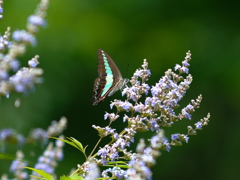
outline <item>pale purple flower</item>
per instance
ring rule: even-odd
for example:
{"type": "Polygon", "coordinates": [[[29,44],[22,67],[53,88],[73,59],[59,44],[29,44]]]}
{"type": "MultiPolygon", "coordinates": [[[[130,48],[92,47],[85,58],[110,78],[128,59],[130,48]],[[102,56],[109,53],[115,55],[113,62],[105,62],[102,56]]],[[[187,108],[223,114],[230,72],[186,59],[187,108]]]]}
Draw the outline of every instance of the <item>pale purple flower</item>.
{"type": "Polygon", "coordinates": [[[128,179],[132,180],[130,179],[135,180],[136,178],[136,180],[140,179],[138,180],[141,180],[140,174],[134,169],[133,168],[129,168],[128,170],[127,168],[127,175],[129,178],[128,179]]]}
{"type": "Polygon", "coordinates": [[[146,180],[151,180],[152,178],[152,172],[150,168],[146,166],[142,165],[141,170],[144,175],[146,178],[146,180]]]}
{"type": "Polygon", "coordinates": [[[113,170],[110,168],[107,169],[103,170],[102,173],[102,177],[105,178],[110,178],[108,174],[109,173],[113,170]]]}
{"type": "Polygon", "coordinates": [[[160,105],[161,104],[161,100],[160,102],[159,98],[155,97],[147,97],[145,100],[145,105],[151,105],[153,107],[157,106],[155,105],[160,105]]]}
{"type": "Polygon", "coordinates": [[[107,148],[104,147],[104,148],[99,149],[98,154],[100,156],[103,158],[105,158],[106,157],[108,152],[107,148]]]}
{"type": "Polygon", "coordinates": [[[14,31],[13,34],[13,39],[18,42],[24,42],[32,44],[30,45],[35,45],[36,43],[36,39],[35,37],[24,30],[17,30],[19,31],[14,31]]]}
{"type": "Polygon", "coordinates": [[[104,120],[105,120],[109,117],[109,113],[106,112],[104,116],[104,120]]]}
{"type": "Polygon", "coordinates": [[[115,161],[116,158],[119,158],[119,155],[117,151],[115,150],[116,151],[111,151],[109,155],[109,159],[110,158],[112,162],[115,161]]]}
{"type": "Polygon", "coordinates": [[[118,139],[119,136],[118,133],[114,133],[113,136],[114,139],[118,139]]]}
{"type": "Polygon", "coordinates": [[[125,89],[122,91],[122,95],[123,97],[126,93],[128,98],[129,97],[131,100],[136,101],[138,100],[138,88],[134,86],[130,87],[123,88],[125,89]]]}
{"type": "Polygon", "coordinates": [[[9,76],[8,72],[4,70],[0,69],[0,79],[3,80],[7,80],[9,76]]]}
{"type": "Polygon", "coordinates": [[[130,99],[134,101],[137,101],[137,93],[136,93],[132,91],[133,92],[129,92],[130,96],[130,99]]]}
{"type": "Polygon", "coordinates": [[[128,112],[129,111],[130,111],[133,105],[129,102],[127,101],[123,102],[119,102],[119,106],[128,112]]]}
{"type": "MultiPolygon", "coordinates": [[[[129,90],[129,88],[127,87],[123,89],[122,92],[122,96],[124,96],[129,90]]],[[[111,104],[112,104],[112,103],[111,102],[111,104]]],[[[112,109],[112,108],[111,107],[111,109],[112,109]]]]}
{"type": "Polygon", "coordinates": [[[110,114],[106,112],[104,116],[105,121],[108,117],[110,120],[111,121],[115,121],[118,117],[119,119],[119,115],[117,115],[113,113],[110,114]]]}
{"type": "MultiPolygon", "coordinates": [[[[42,170],[50,174],[53,174],[54,170],[54,168],[50,166],[51,165],[44,163],[46,162],[40,162],[34,166],[35,169],[42,170]]],[[[33,173],[35,174],[34,171],[33,173]]]]}
{"type": "Polygon", "coordinates": [[[9,128],[10,129],[4,129],[0,131],[0,140],[2,141],[8,139],[6,138],[11,138],[14,134],[14,130],[9,128]]]}
{"type": "Polygon", "coordinates": [[[195,108],[190,104],[188,104],[186,108],[187,109],[191,111],[195,108]]]}
{"type": "Polygon", "coordinates": [[[23,92],[27,90],[33,83],[32,79],[34,78],[29,72],[28,74],[28,70],[24,69],[23,69],[21,70],[20,70],[14,75],[9,78],[10,83],[14,86],[16,91],[19,92],[23,92]]]}
{"type": "Polygon", "coordinates": [[[28,22],[31,24],[38,26],[44,26],[46,24],[45,20],[41,17],[37,15],[32,15],[28,18],[28,22]]]}
{"type": "Polygon", "coordinates": [[[46,149],[43,154],[45,157],[47,162],[49,159],[54,159],[55,155],[55,151],[52,149],[46,149]],[[47,157],[47,158],[46,159],[46,157],[47,157]]]}
{"type": "Polygon", "coordinates": [[[28,61],[28,65],[33,68],[36,68],[39,63],[38,60],[34,59],[32,59],[28,61]]]}
{"type": "Polygon", "coordinates": [[[151,72],[148,68],[146,71],[146,74],[150,76],[151,74],[151,72]]]}
{"type": "Polygon", "coordinates": [[[188,143],[189,137],[187,135],[183,135],[183,137],[186,143],[188,143]]]}
{"type": "Polygon", "coordinates": [[[113,129],[108,126],[106,127],[105,128],[106,132],[109,134],[113,134],[115,130],[116,129],[113,129]]]}
{"type": "Polygon", "coordinates": [[[126,122],[128,118],[129,117],[125,114],[123,118],[123,122],[126,122]]]}
{"type": "Polygon", "coordinates": [[[163,142],[165,143],[162,144],[164,144],[167,151],[170,152],[171,148],[170,144],[167,140],[163,142]]]}
{"type": "Polygon", "coordinates": [[[143,70],[137,69],[134,74],[135,75],[133,75],[135,79],[136,77],[136,79],[141,76],[143,70]]]}
{"type": "Polygon", "coordinates": [[[89,165],[88,169],[88,173],[86,177],[85,176],[85,180],[95,180],[99,178],[100,176],[100,171],[98,167],[95,163],[91,162],[89,165]]]}
{"type": "MultiPolygon", "coordinates": [[[[4,36],[0,36],[0,50],[5,50],[5,49],[10,47],[11,44],[12,43],[4,38],[2,37],[4,36]]],[[[0,14],[0,16],[1,16],[1,15],[0,14]]]]}
{"type": "Polygon", "coordinates": [[[116,142],[115,143],[116,147],[121,147],[119,148],[124,149],[125,147],[130,145],[131,144],[122,138],[118,138],[116,142]]]}
{"type": "Polygon", "coordinates": [[[144,152],[141,157],[142,161],[147,164],[155,164],[156,161],[155,161],[152,153],[153,149],[149,147],[147,147],[144,151],[144,152]]]}
{"type": "Polygon", "coordinates": [[[151,89],[151,92],[153,96],[158,96],[162,91],[162,89],[158,87],[158,85],[157,83],[155,87],[154,85],[151,89]]]}
{"type": "Polygon", "coordinates": [[[17,60],[15,59],[11,61],[10,60],[9,64],[11,67],[13,71],[17,71],[18,70],[20,66],[20,62],[17,60]]]}
{"type": "Polygon", "coordinates": [[[190,66],[190,65],[187,60],[183,60],[185,61],[182,61],[183,66],[187,67],[190,66]]]}
{"type": "Polygon", "coordinates": [[[156,149],[156,148],[160,148],[158,147],[162,145],[159,143],[159,138],[156,134],[156,136],[154,136],[150,139],[151,145],[152,147],[156,149]]]}
{"type": "Polygon", "coordinates": [[[23,160],[24,156],[24,155],[21,151],[17,151],[16,156],[16,158],[12,163],[10,167],[10,170],[9,171],[13,173],[16,179],[26,179],[28,178],[28,174],[29,173],[25,172],[25,168],[27,165],[26,161],[23,160]]]}
{"type": "Polygon", "coordinates": [[[189,70],[187,67],[183,67],[181,68],[184,73],[188,74],[189,70]]]}
{"type": "Polygon", "coordinates": [[[114,105],[115,107],[115,102],[111,102],[110,105],[111,110],[113,107],[114,105]]]}
{"type": "Polygon", "coordinates": [[[135,105],[134,108],[135,111],[141,113],[144,111],[145,107],[142,103],[135,105]]]}
{"type": "Polygon", "coordinates": [[[199,122],[195,123],[196,128],[198,129],[202,129],[202,124],[199,120],[199,122]]]}
{"type": "Polygon", "coordinates": [[[113,167],[111,173],[112,171],[112,174],[118,178],[120,180],[124,178],[124,179],[127,178],[126,171],[121,169],[120,167],[113,167]]]}
{"type": "Polygon", "coordinates": [[[182,113],[184,117],[190,120],[191,120],[192,116],[190,113],[188,113],[187,109],[182,109],[182,113]]]}
{"type": "Polygon", "coordinates": [[[145,163],[143,161],[139,160],[137,161],[129,162],[131,168],[127,170],[127,174],[130,179],[136,179],[133,177],[135,177],[140,180],[140,179],[143,180],[143,179],[146,180],[151,180],[152,178],[152,173],[149,167],[147,167],[145,163]],[[138,170],[137,172],[135,169],[135,168],[138,170]]]}
{"type": "Polygon", "coordinates": [[[14,160],[11,165],[10,168],[9,172],[10,170],[10,172],[14,172],[18,170],[18,169],[22,169],[27,166],[27,163],[23,161],[18,160],[14,160]]]}
{"type": "Polygon", "coordinates": [[[45,141],[48,140],[48,133],[44,130],[40,128],[35,128],[37,129],[33,129],[30,134],[30,137],[35,140],[45,141]]]}
{"type": "Polygon", "coordinates": [[[159,130],[159,125],[157,121],[155,120],[157,119],[152,118],[149,122],[151,129],[151,131],[154,131],[159,130]]]}
{"type": "Polygon", "coordinates": [[[179,64],[176,64],[174,68],[175,71],[179,70],[181,67],[179,64]]]}
{"type": "Polygon", "coordinates": [[[142,86],[145,93],[145,95],[147,95],[150,88],[150,86],[148,84],[144,83],[143,82],[142,86]]]}
{"type": "Polygon", "coordinates": [[[179,134],[172,134],[171,137],[172,140],[178,140],[179,138],[179,134]]]}
{"type": "Polygon", "coordinates": [[[193,79],[183,79],[185,80],[181,82],[179,86],[180,87],[189,86],[191,84],[192,80],[193,79]]]}
{"type": "Polygon", "coordinates": [[[64,145],[64,142],[60,140],[56,140],[55,144],[57,147],[61,147],[61,149],[64,145]]]}
{"type": "Polygon", "coordinates": [[[101,161],[103,165],[106,165],[108,161],[107,162],[107,157],[109,154],[109,146],[107,145],[104,147],[99,149],[98,154],[101,158],[101,161]]]}

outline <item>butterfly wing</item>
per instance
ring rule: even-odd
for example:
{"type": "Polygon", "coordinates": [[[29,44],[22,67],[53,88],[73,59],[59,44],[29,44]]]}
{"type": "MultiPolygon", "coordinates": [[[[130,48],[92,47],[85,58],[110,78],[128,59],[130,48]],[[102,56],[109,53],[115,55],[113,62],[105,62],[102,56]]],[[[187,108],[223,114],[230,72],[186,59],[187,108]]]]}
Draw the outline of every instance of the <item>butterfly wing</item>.
{"type": "Polygon", "coordinates": [[[118,87],[119,81],[120,83],[123,79],[121,74],[118,68],[115,63],[109,55],[101,49],[98,49],[98,78],[96,78],[94,85],[92,101],[93,101],[93,105],[97,105],[98,104],[102,101],[108,96],[111,95],[119,89],[118,87]]]}

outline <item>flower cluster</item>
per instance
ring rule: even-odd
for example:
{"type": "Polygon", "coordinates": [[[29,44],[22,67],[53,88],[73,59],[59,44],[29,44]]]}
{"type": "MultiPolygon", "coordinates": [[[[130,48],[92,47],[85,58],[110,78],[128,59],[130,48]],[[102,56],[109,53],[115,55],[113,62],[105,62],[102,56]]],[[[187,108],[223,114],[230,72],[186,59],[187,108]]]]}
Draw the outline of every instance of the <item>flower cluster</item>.
{"type": "Polygon", "coordinates": [[[138,179],[145,180],[150,180],[152,175],[152,173],[150,167],[152,167],[156,162],[156,158],[161,155],[160,154],[159,150],[165,150],[170,151],[170,144],[167,139],[164,135],[164,131],[160,128],[156,135],[152,136],[153,137],[149,140],[151,145],[147,146],[146,144],[144,140],[145,139],[140,139],[140,141],[137,146],[136,151],[137,153],[134,158],[130,160],[128,164],[130,167],[126,172],[129,180],[134,180],[138,179]]]}
{"type": "Polygon", "coordinates": [[[187,119],[192,120],[192,114],[200,105],[202,99],[202,95],[199,95],[196,100],[192,100],[187,106],[181,109],[180,113],[176,113],[175,109],[180,107],[179,103],[185,95],[192,81],[192,77],[189,73],[189,62],[191,58],[191,53],[188,51],[185,58],[182,63],[182,66],[177,64],[174,69],[177,73],[170,69],[165,72],[165,74],[154,86],[150,87],[146,82],[149,78],[151,73],[148,67],[147,59],[143,61],[142,69],[137,69],[130,81],[131,85],[132,86],[123,88],[122,95],[126,95],[126,101],[115,100],[110,104],[110,108],[116,107],[118,113],[110,113],[106,112],[104,119],[109,119],[110,123],[109,126],[103,128],[93,125],[93,127],[99,132],[100,140],[107,136],[111,136],[112,141],[103,147],[100,148],[97,153],[92,156],[90,155],[87,161],[83,165],[78,167],[80,173],[84,177],[86,173],[90,174],[87,164],[91,161],[98,165],[107,166],[113,166],[102,171],[102,177],[111,179],[150,180],[152,176],[151,168],[155,163],[155,159],[160,155],[160,151],[163,150],[170,151],[171,146],[177,146],[182,145],[183,142],[188,143],[189,139],[189,135],[195,135],[197,130],[208,124],[210,116],[210,114],[195,124],[195,128],[189,126],[187,127],[188,131],[186,134],[176,133],[171,135],[171,142],[165,136],[162,127],[170,127],[179,120],[187,119]],[[149,145],[146,145],[145,141],[141,139],[138,145],[135,153],[127,150],[134,141],[135,133],[150,131],[155,133],[149,141],[149,145]],[[124,112],[123,122],[127,122],[127,127],[118,133],[118,130],[110,127],[110,125],[120,119],[119,112],[124,112]],[[185,74],[189,74],[185,77],[183,75],[185,74]]]}
{"type": "MultiPolygon", "coordinates": [[[[36,45],[36,39],[35,35],[40,27],[44,27],[46,23],[44,19],[46,14],[46,12],[48,5],[48,0],[41,0],[41,1],[36,10],[35,13],[28,18],[26,30],[17,30],[13,32],[11,41],[10,35],[11,35],[9,26],[3,36],[0,36],[0,95],[3,96],[9,97],[10,93],[14,92],[27,94],[27,93],[34,89],[36,83],[37,84],[42,83],[42,79],[41,77],[43,73],[42,69],[37,67],[39,56],[35,55],[33,58],[28,61],[29,67],[21,67],[19,61],[17,57],[25,53],[26,49],[26,45],[30,44],[32,45],[36,45]]],[[[2,7],[3,1],[0,1],[0,14],[1,14],[3,10],[2,7]]],[[[2,16],[0,15],[1,20],[2,16]]]]}
{"type": "Polygon", "coordinates": [[[14,130],[10,128],[6,128],[8,129],[4,129],[0,130],[0,143],[1,141],[0,147],[0,151],[3,152],[5,151],[6,145],[8,143],[13,143],[17,145],[18,145],[19,148],[21,148],[25,142],[25,137],[21,134],[19,134],[14,130]]]}
{"type": "MultiPolygon", "coordinates": [[[[62,135],[59,137],[63,139],[62,133],[66,129],[67,121],[65,117],[62,117],[58,122],[53,120],[51,124],[46,130],[39,128],[34,129],[29,133],[28,137],[24,137],[23,135],[18,133],[12,129],[4,129],[0,131],[1,152],[4,152],[6,147],[6,143],[17,144],[20,149],[26,144],[35,144],[39,141],[43,148],[48,144],[48,145],[43,155],[38,158],[38,162],[35,166],[36,169],[40,169],[44,170],[49,173],[53,173],[58,161],[61,161],[63,158],[63,148],[64,144],[61,140],[56,140],[55,147],[52,142],[49,142],[49,136],[55,136],[62,135]]],[[[14,175],[18,179],[27,179],[28,175],[24,169],[27,165],[26,161],[23,160],[24,156],[23,152],[19,150],[16,154],[16,159],[12,163],[10,170],[14,175]]]]}
{"type": "Polygon", "coordinates": [[[100,171],[98,167],[94,162],[87,163],[88,167],[87,168],[89,172],[85,178],[85,180],[92,180],[97,179],[100,175],[100,171]]]}
{"type": "MultiPolygon", "coordinates": [[[[64,143],[61,141],[56,139],[55,146],[51,141],[48,145],[42,156],[41,155],[38,159],[38,161],[35,166],[36,169],[43,170],[48,173],[53,174],[55,169],[58,164],[58,161],[61,161],[63,158],[63,149],[64,143]]],[[[23,152],[19,150],[16,154],[16,158],[12,163],[10,168],[10,172],[13,173],[15,178],[18,179],[27,179],[29,178],[29,174],[26,171],[25,167],[27,166],[27,162],[25,161],[24,160],[24,156],[23,152]]],[[[7,179],[6,175],[4,175],[3,177],[7,179]]],[[[33,174],[33,175],[37,175],[34,171],[33,174]]],[[[63,136],[60,136],[60,138],[63,138],[63,136]]]]}
{"type": "Polygon", "coordinates": [[[41,141],[44,145],[45,144],[48,142],[49,137],[56,136],[60,134],[66,129],[67,123],[67,119],[64,117],[62,117],[58,122],[54,120],[55,121],[52,121],[50,126],[49,126],[47,130],[46,130],[39,128],[33,129],[30,133],[28,139],[28,141],[33,142],[41,141]]]}
{"type": "Polygon", "coordinates": [[[3,152],[5,151],[5,147],[7,143],[16,144],[20,149],[21,147],[22,149],[23,145],[33,143],[39,142],[43,145],[46,145],[48,142],[50,136],[56,136],[62,134],[65,129],[66,129],[67,123],[67,119],[64,117],[62,117],[58,122],[56,121],[52,121],[51,125],[49,126],[47,130],[41,129],[43,128],[38,128],[32,129],[27,137],[25,137],[21,134],[14,130],[9,128],[0,130],[0,143],[1,141],[0,147],[0,151],[3,152]]]}
{"type": "Polygon", "coordinates": [[[10,169],[10,172],[12,172],[16,178],[17,179],[26,179],[28,178],[28,174],[24,168],[25,166],[26,168],[27,164],[28,163],[24,162],[24,153],[23,155],[22,151],[18,150],[20,151],[17,151],[16,155],[16,159],[12,162],[10,169]]]}
{"type": "MultiPolygon", "coordinates": [[[[63,158],[63,150],[64,142],[60,141],[61,140],[56,140],[55,146],[50,142],[43,154],[43,155],[38,158],[38,161],[34,168],[39,170],[43,170],[48,173],[51,174],[53,174],[56,166],[57,166],[57,162],[62,160],[63,158]]],[[[64,137],[62,136],[59,137],[62,139],[64,139],[64,137]]],[[[37,175],[37,173],[33,172],[34,175],[37,175]]]]}

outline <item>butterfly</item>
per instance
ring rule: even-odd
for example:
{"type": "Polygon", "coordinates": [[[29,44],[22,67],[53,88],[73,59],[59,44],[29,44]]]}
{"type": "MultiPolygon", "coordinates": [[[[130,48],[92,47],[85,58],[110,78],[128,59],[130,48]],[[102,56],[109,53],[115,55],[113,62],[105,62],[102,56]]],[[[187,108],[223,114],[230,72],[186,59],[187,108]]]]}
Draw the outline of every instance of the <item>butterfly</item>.
{"type": "Polygon", "coordinates": [[[117,91],[123,88],[123,87],[128,81],[128,79],[123,79],[121,74],[118,68],[115,63],[109,55],[101,49],[98,49],[98,78],[95,79],[93,91],[93,95],[92,99],[93,105],[97,105],[101,102],[107,97],[112,95],[117,91]]]}

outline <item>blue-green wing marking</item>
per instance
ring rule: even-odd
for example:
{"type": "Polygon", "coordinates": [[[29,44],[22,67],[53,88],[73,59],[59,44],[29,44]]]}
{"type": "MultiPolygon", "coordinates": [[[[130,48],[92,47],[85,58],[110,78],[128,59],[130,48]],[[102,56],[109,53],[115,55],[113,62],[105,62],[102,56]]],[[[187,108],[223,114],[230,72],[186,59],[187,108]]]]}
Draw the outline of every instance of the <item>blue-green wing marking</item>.
{"type": "Polygon", "coordinates": [[[106,79],[106,83],[103,89],[103,91],[101,95],[102,96],[104,96],[111,87],[113,84],[113,80],[114,76],[113,78],[113,73],[108,62],[106,55],[102,52],[103,59],[105,68],[105,71],[107,75],[105,78],[106,78],[105,81],[106,79]]]}

